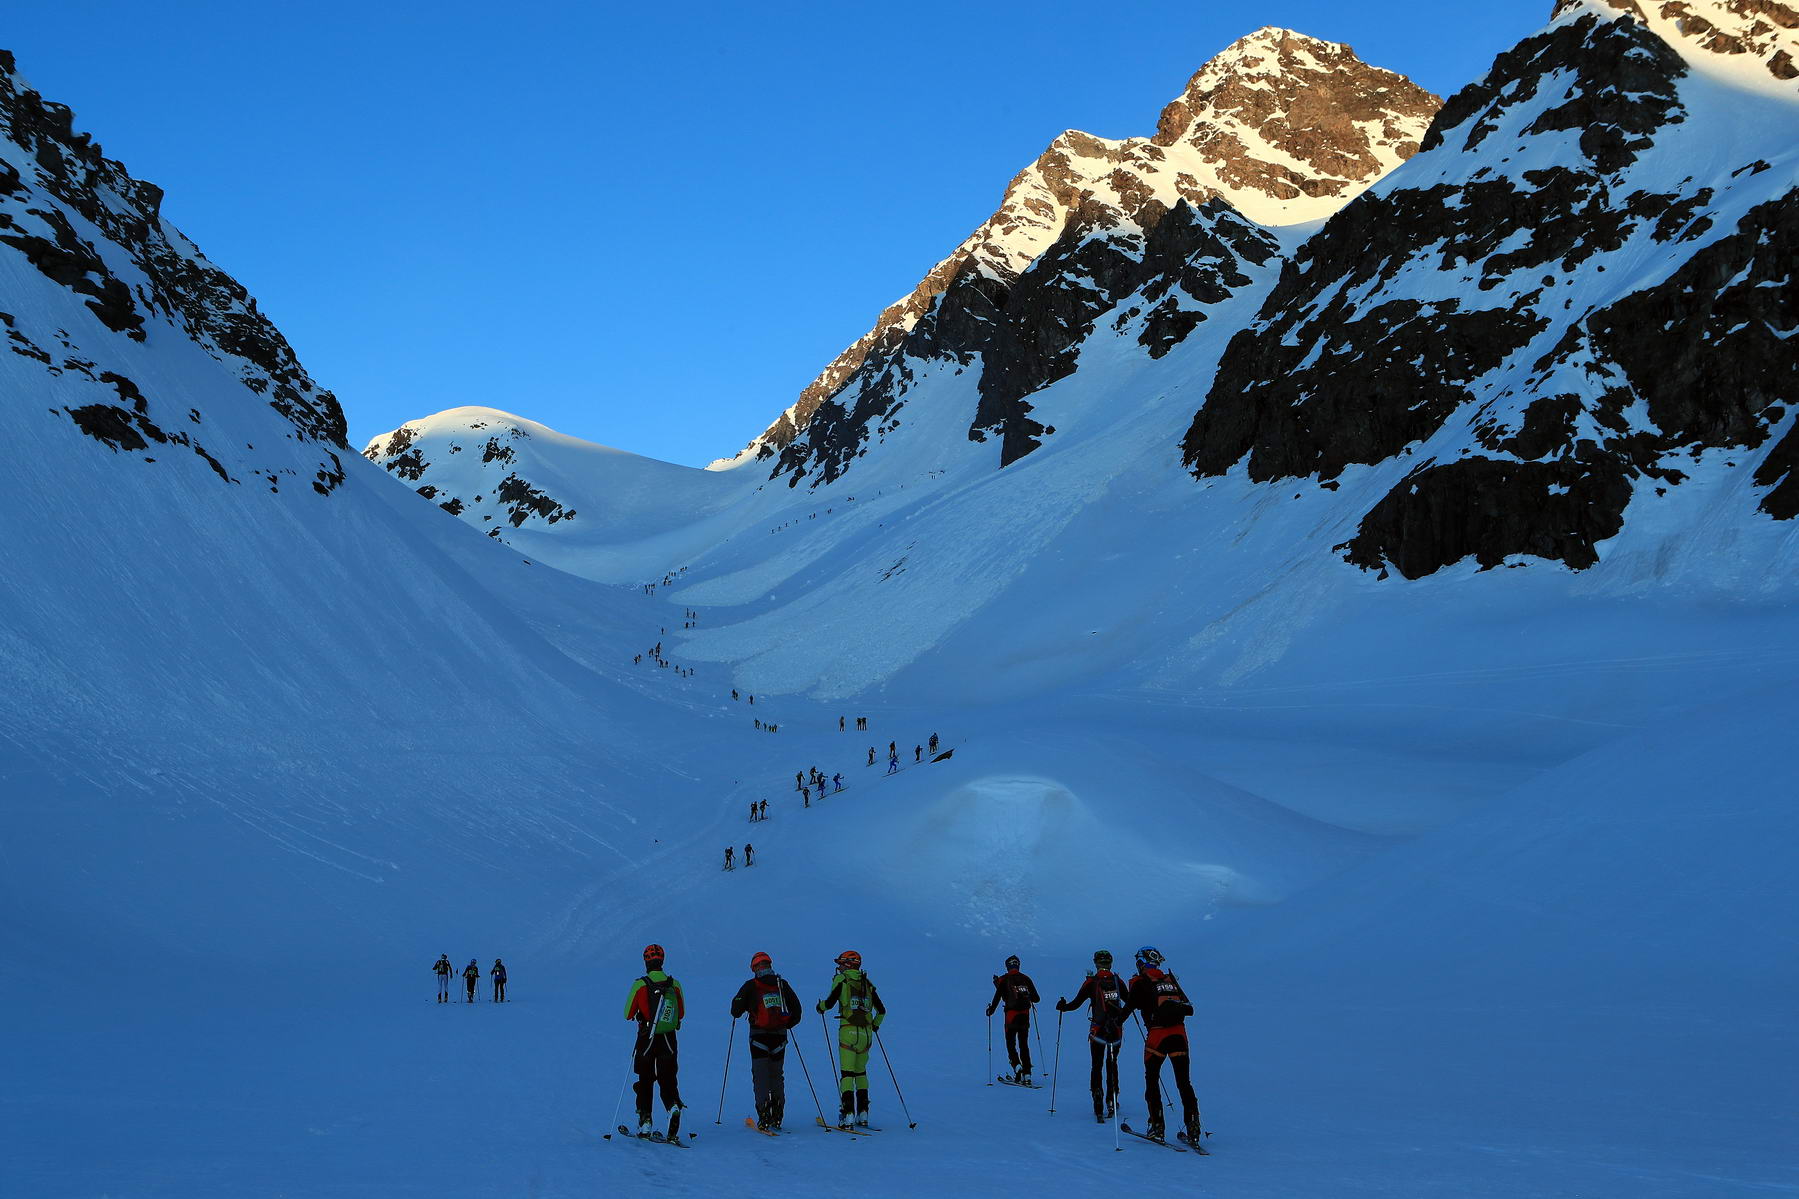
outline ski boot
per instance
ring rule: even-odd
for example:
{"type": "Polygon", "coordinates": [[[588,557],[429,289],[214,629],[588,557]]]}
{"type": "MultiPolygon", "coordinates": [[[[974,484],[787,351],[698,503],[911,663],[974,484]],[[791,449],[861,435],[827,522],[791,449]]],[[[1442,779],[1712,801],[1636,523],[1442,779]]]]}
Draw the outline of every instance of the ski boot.
{"type": "Polygon", "coordinates": [[[847,1094],[840,1103],[840,1110],[837,1125],[840,1129],[848,1129],[852,1126],[854,1118],[853,1100],[847,1094]]]}
{"type": "Polygon", "coordinates": [[[670,1108],[668,1130],[665,1138],[670,1141],[678,1141],[681,1116],[683,1108],[678,1105],[670,1108]]]}
{"type": "Polygon", "coordinates": [[[1145,1134],[1149,1139],[1165,1143],[1165,1126],[1164,1119],[1159,1109],[1149,1117],[1148,1126],[1145,1134]]]}
{"type": "Polygon", "coordinates": [[[1092,1095],[1096,1123],[1104,1123],[1108,1117],[1105,1103],[1100,1092],[1094,1091],[1092,1095]]]}
{"type": "Polygon", "coordinates": [[[1210,1154],[1204,1147],[1201,1142],[1203,1134],[1198,1115],[1194,1114],[1186,1119],[1183,1133],[1180,1139],[1195,1152],[1201,1154],[1210,1154]]]}
{"type": "Polygon", "coordinates": [[[642,1138],[648,1138],[653,1134],[654,1130],[651,1113],[647,1111],[639,1111],[637,1137],[642,1138]]]}
{"type": "Polygon", "coordinates": [[[771,1131],[781,1132],[784,1113],[784,1102],[777,1100],[769,1105],[767,1128],[771,1131]]]}

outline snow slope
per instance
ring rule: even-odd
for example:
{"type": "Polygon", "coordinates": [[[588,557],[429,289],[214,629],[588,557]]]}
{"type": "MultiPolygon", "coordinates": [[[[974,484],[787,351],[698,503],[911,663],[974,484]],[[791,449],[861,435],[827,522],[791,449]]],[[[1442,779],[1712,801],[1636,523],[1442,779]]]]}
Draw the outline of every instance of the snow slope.
{"type": "MultiPolygon", "coordinates": [[[[1790,699],[1799,650],[1790,523],[1752,515],[1758,486],[1721,451],[1697,453],[1682,486],[1644,496],[1586,573],[1552,562],[1381,580],[1331,552],[1409,467],[1397,461],[1345,470],[1336,489],[1184,474],[1177,442],[1228,344],[1277,282],[1253,276],[1162,358],[1147,357],[1131,325],[1100,324],[1074,373],[1032,396],[1038,417],[1063,431],[1002,472],[965,432],[976,381],[947,362],[918,365],[920,396],[851,477],[811,492],[743,470],[696,472],[581,443],[500,411],[462,410],[406,426],[428,472],[403,483],[348,453],[333,487],[263,486],[247,465],[309,467],[330,453],[177,318],[146,310],[140,343],[11,250],[0,252],[0,291],[28,334],[136,383],[159,429],[195,411],[232,483],[195,454],[97,439],[68,414],[118,390],[31,354],[0,354],[0,394],[35,397],[9,413],[0,638],[0,908],[19,983],[0,992],[14,1046],[0,1105],[0,1192],[34,1195],[492,1194],[717,1193],[756,1184],[799,1195],[987,1192],[998,1180],[1051,1196],[1149,1178],[1244,1195],[1698,1196],[1793,1190],[1794,991],[1790,699]],[[1086,1117],[1079,1019],[1063,1022],[1056,1096],[992,1086],[983,1008],[1003,956],[1019,952],[1046,996],[1072,992],[1093,948],[1160,944],[1197,1000],[1195,1073],[1215,1150],[1205,1161],[1113,1137],[1086,1117]],[[857,1141],[811,1128],[806,1077],[790,1065],[790,1138],[747,1132],[747,1060],[724,1015],[754,949],[767,949],[810,1002],[845,946],[861,950],[892,1011],[873,1070],[879,1138],[857,1141]],[[606,1141],[631,1044],[621,1002],[651,939],[689,989],[681,1056],[693,1150],[606,1141]],[[510,965],[513,1005],[435,1005],[429,966],[439,953],[510,965]],[[846,791],[804,804],[790,780],[806,765],[845,775],[846,791]],[[721,849],[749,840],[757,866],[719,871],[721,849]],[[509,474],[542,496],[489,502],[509,474]],[[906,769],[863,764],[891,739],[906,769]],[[932,732],[954,756],[913,764],[932,732]],[[767,798],[772,820],[743,824],[747,803],[767,798]]],[[[797,1032],[813,1084],[829,1085],[826,1037],[810,1015],[797,1032]]],[[[103,260],[128,273],[123,244],[70,219],[103,260]]],[[[1056,1064],[1057,1023],[1040,1013],[1039,1073],[1056,1064]]]]}

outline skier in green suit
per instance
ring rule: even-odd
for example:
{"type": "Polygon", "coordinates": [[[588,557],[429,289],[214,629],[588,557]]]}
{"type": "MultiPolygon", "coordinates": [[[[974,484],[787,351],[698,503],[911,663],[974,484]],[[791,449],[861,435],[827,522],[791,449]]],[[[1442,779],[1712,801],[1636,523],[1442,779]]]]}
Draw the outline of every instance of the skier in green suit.
{"type": "Polygon", "coordinates": [[[857,951],[849,950],[839,955],[834,962],[837,968],[826,997],[818,1002],[815,1009],[821,1014],[836,1006],[839,1014],[840,1100],[839,1127],[849,1127],[852,1123],[867,1127],[869,1106],[866,1070],[874,1036],[884,1019],[885,1008],[872,982],[861,970],[862,960],[857,951]]]}

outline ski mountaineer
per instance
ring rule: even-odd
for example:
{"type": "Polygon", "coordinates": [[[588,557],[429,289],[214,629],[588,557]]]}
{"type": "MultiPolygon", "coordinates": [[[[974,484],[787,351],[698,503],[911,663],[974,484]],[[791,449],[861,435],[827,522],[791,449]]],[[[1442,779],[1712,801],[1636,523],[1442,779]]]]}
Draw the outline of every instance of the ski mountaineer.
{"type": "Polygon", "coordinates": [[[476,991],[481,975],[481,971],[476,960],[472,959],[463,972],[466,988],[465,1004],[477,1001],[476,991]]]}
{"type": "Polygon", "coordinates": [[[1123,1038],[1124,1025],[1131,1009],[1124,980],[1112,970],[1113,958],[1109,950],[1102,949],[1093,954],[1095,971],[1089,972],[1073,1000],[1057,999],[1057,1011],[1064,1012],[1078,1010],[1084,1002],[1089,1005],[1090,1017],[1089,1043],[1091,1058],[1090,1084],[1096,1120],[1102,1123],[1114,1114],[1119,1093],[1118,1058],[1123,1038]]]}
{"type": "Polygon", "coordinates": [[[821,1015],[836,1006],[839,1014],[840,1100],[839,1127],[849,1127],[853,1118],[855,1124],[867,1127],[869,1106],[866,1069],[874,1035],[885,1018],[885,1008],[872,982],[861,970],[862,960],[857,951],[847,950],[835,959],[836,970],[826,997],[817,1003],[816,1009],[821,1015]]]}
{"type": "Polygon", "coordinates": [[[1031,978],[1020,971],[1020,958],[1013,954],[1005,960],[1006,973],[993,977],[995,993],[986,1010],[989,1018],[1003,1002],[1005,1012],[1004,1025],[1006,1049],[1013,1072],[1012,1079],[1029,1086],[1032,1067],[1029,1049],[1029,1035],[1032,1006],[1041,1000],[1031,978]]]}
{"type": "Polygon", "coordinates": [[[1157,1140],[1164,1136],[1163,1112],[1159,1090],[1162,1060],[1169,1059],[1182,1103],[1186,1139],[1196,1147],[1201,1130],[1198,1104],[1190,1079],[1189,1044],[1183,1020],[1194,1010],[1174,974],[1164,971],[1165,959],[1154,947],[1145,946],[1136,951],[1136,975],[1130,980],[1127,997],[1131,1007],[1142,1014],[1146,1026],[1145,1045],[1146,1099],[1150,1110],[1148,1134],[1157,1140]]]}
{"type": "Polygon", "coordinates": [[[724,862],[723,869],[729,871],[734,869],[733,857],[734,851],[733,847],[727,846],[724,851],[724,862]]]}
{"type": "Polygon", "coordinates": [[[639,1137],[652,1135],[651,1102],[652,1092],[659,1087],[664,1109],[670,1113],[666,1139],[677,1140],[682,1109],[677,1082],[678,1058],[677,1034],[684,1015],[684,997],[679,982],[663,971],[665,953],[660,945],[650,944],[643,949],[644,975],[635,980],[628,995],[624,1018],[638,1022],[633,1060],[637,1078],[634,1088],[639,1137]]]}
{"type": "Polygon", "coordinates": [[[745,867],[751,867],[754,863],[754,852],[752,843],[745,843],[743,855],[743,859],[745,867]]]}
{"type": "Polygon", "coordinates": [[[492,1002],[505,1002],[505,989],[507,978],[506,969],[501,959],[496,958],[490,971],[490,976],[492,984],[492,1002]]]}
{"type": "Polygon", "coordinates": [[[773,971],[772,960],[766,952],[756,952],[750,962],[751,975],[732,999],[730,1010],[733,1019],[747,1015],[749,1024],[749,1049],[758,1129],[779,1132],[784,1118],[784,1057],[788,1042],[788,1031],[800,1022],[803,1009],[791,985],[773,971]]]}
{"type": "Polygon", "coordinates": [[[438,991],[437,1000],[440,1004],[449,1002],[450,986],[450,978],[455,969],[446,954],[442,954],[432,968],[438,979],[438,991]]]}
{"type": "Polygon", "coordinates": [[[899,759],[897,752],[890,750],[888,762],[888,769],[886,773],[891,774],[900,770],[899,759]]]}

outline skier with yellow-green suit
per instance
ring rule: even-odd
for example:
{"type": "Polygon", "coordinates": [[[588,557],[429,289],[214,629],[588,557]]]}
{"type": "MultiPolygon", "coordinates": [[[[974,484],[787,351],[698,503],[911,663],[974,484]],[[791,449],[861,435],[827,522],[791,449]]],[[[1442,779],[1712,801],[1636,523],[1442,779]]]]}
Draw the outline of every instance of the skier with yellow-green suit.
{"type": "Polygon", "coordinates": [[[838,1010],[839,1029],[840,1095],[839,1127],[869,1126],[869,1103],[867,1077],[868,1056],[875,1034],[885,1017],[885,1008],[872,982],[861,970],[862,960],[858,952],[851,950],[840,954],[835,961],[837,969],[826,997],[817,1003],[816,1009],[821,1015],[834,1007],[838,1010]]]}

